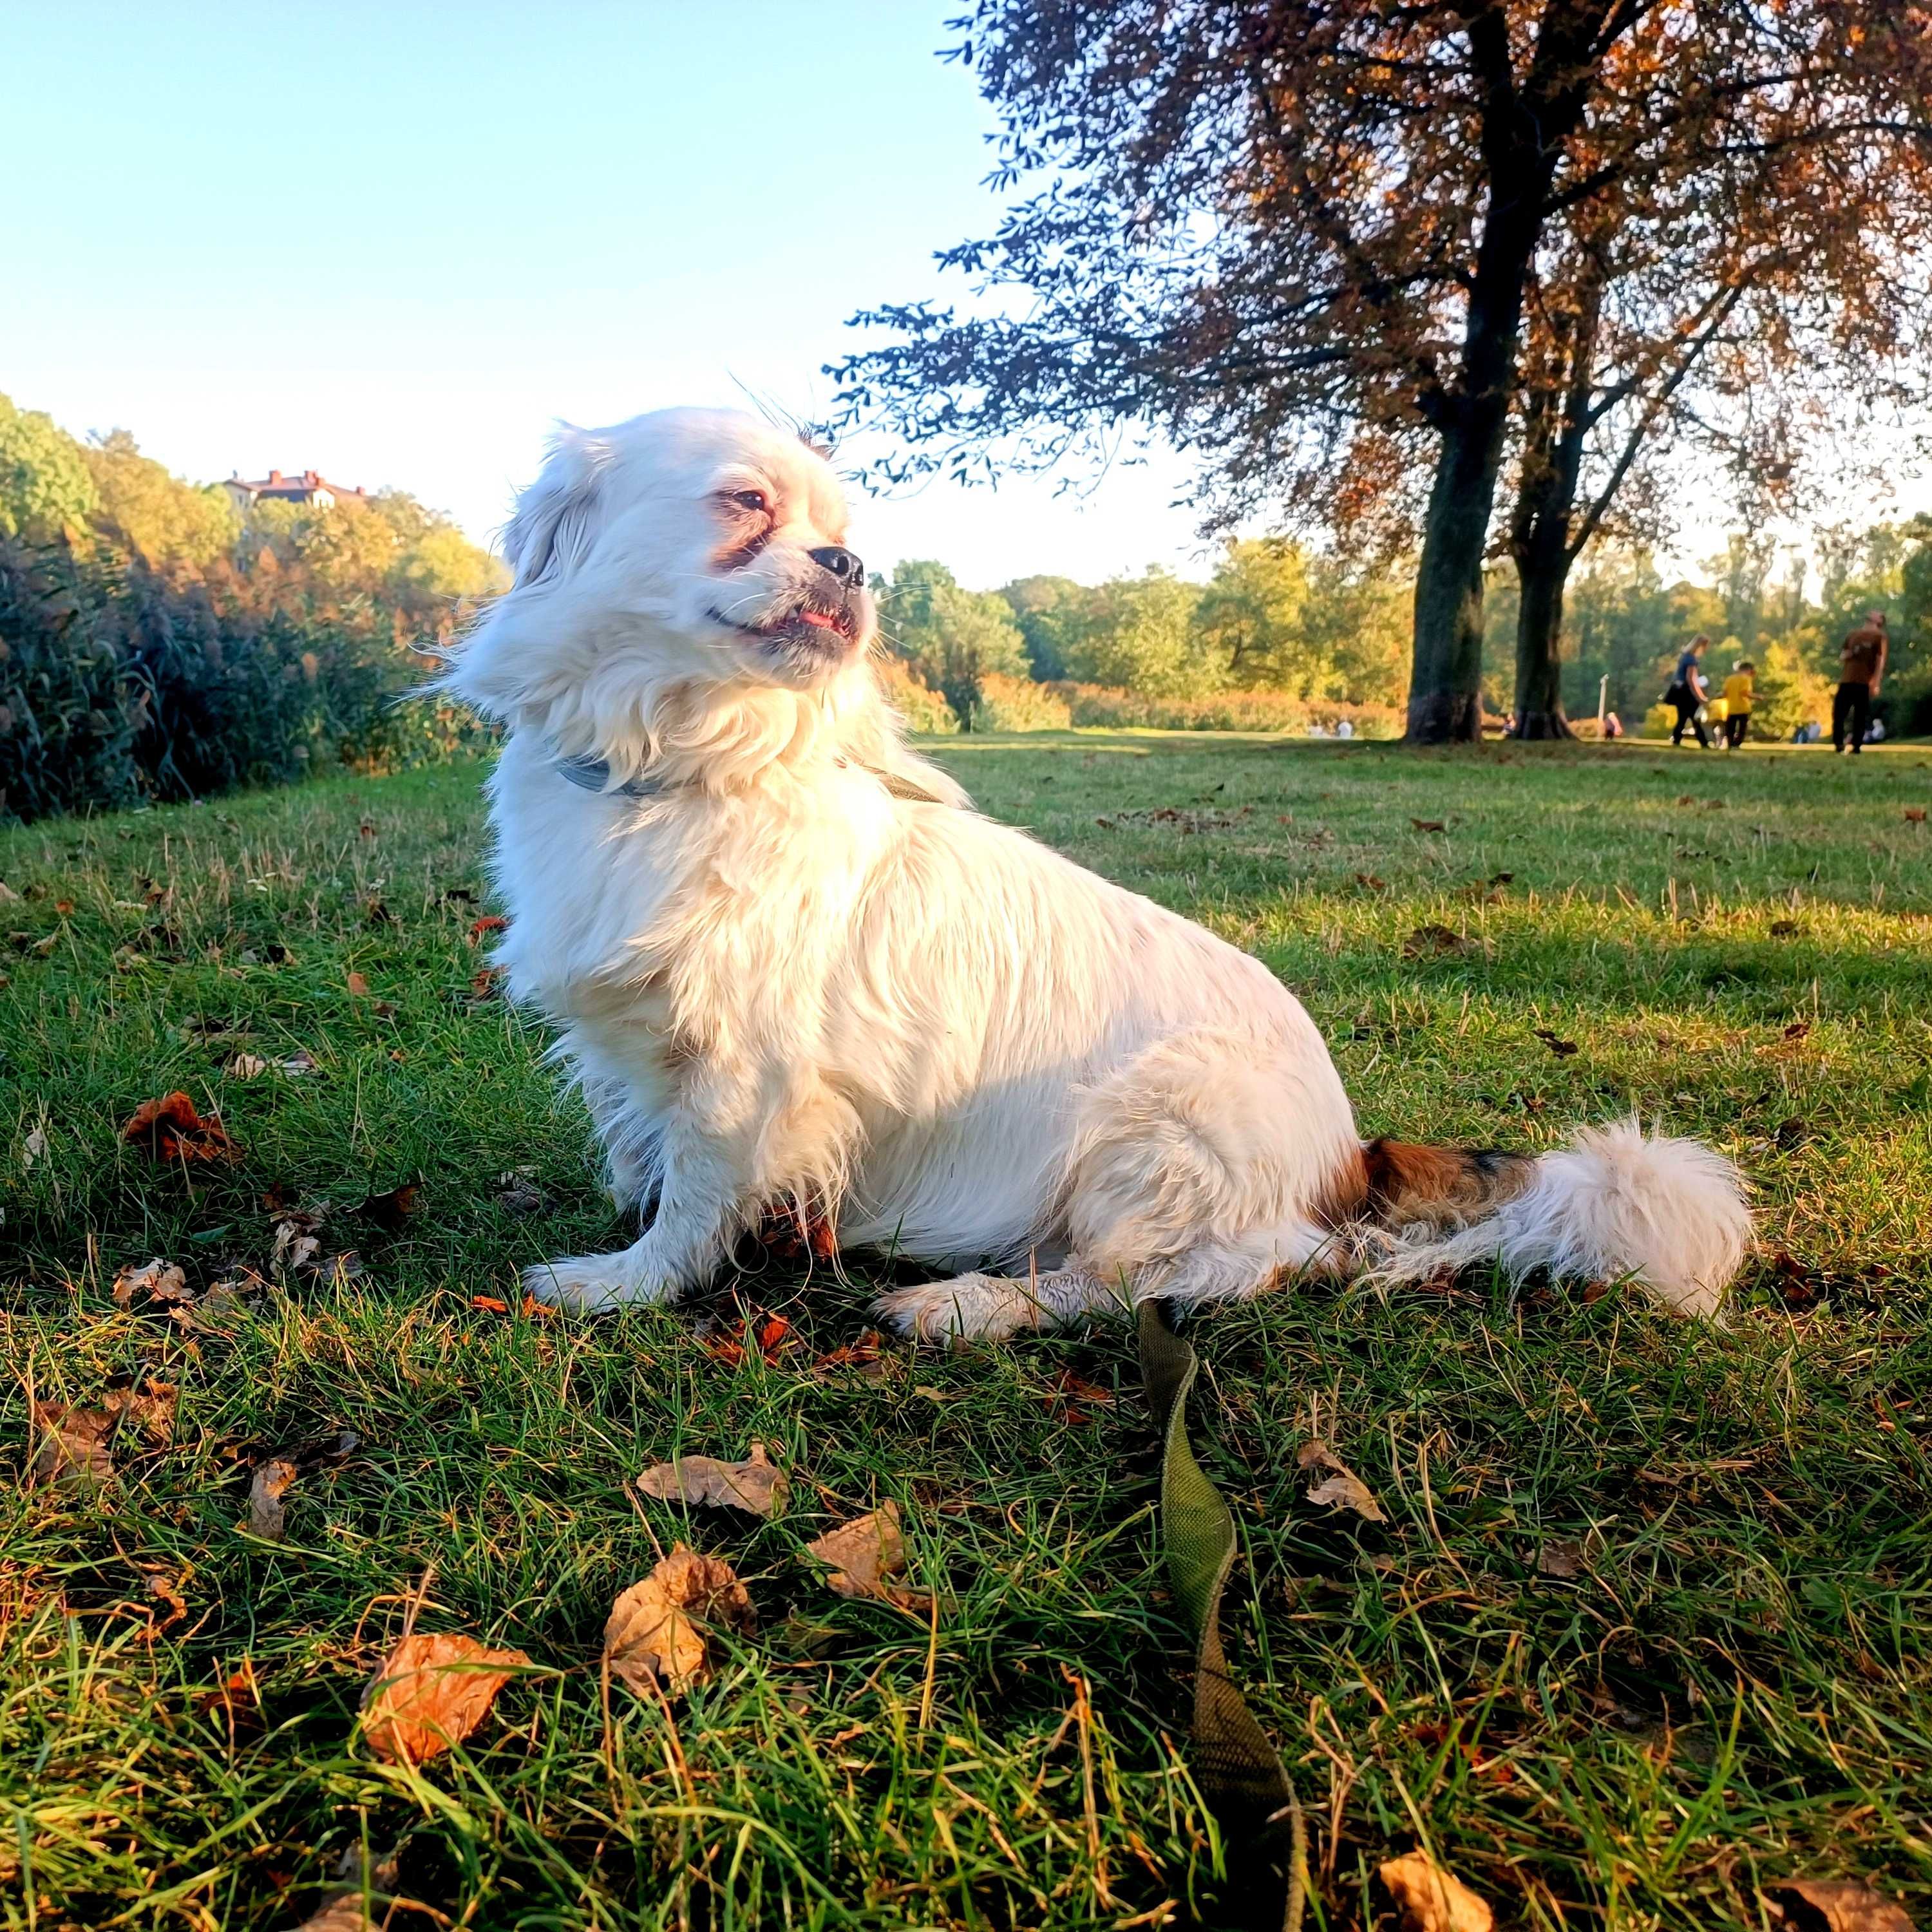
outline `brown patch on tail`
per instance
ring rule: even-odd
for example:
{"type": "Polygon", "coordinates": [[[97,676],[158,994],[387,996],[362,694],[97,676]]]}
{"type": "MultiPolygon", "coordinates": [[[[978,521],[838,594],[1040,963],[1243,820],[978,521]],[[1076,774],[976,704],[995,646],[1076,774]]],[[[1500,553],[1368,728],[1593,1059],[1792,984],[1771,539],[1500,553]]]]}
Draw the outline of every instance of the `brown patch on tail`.
{"type": "Polygon", "coordinates": [[[1534,1156],[1493,1150],[1437,1148],[1383,1138],[1366,1143],[1334,1180],[1318,1210],[1327,1226],[1366,1218],[1389,1228],[1419,1224],[1445,1228],[1465,1225],[1528,1185],[1534,1156]]]}
{"type": "Polygon", "coordinates": [[[1534,1156],[1493,1150],[1435,1148],[1381,1138],[1364,1145],[1364,1160],[1368,1178],[1367,1207],[1372,1217],[1386,1226],[1399,1226],[1418,1222],[1454,1226],[1477,1219],[1492,1206],[1521,1192],[1531,1179],[1534,1156]]]}

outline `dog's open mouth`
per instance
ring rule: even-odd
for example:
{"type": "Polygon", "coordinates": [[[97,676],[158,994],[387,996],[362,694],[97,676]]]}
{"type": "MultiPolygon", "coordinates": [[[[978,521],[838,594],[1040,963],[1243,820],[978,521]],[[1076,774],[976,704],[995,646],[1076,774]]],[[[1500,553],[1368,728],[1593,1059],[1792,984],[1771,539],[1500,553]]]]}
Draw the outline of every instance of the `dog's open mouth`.
{"type": "Polygon", "coordinates": [[[773,646],[830,649],[850,644],[857,637],[857,620],[853,611],[844,608],[829,608],[807,603],[767,623],[752,626],[728,617],[714,608],[709,614],[715,622],[728,628],[773,646]]]}

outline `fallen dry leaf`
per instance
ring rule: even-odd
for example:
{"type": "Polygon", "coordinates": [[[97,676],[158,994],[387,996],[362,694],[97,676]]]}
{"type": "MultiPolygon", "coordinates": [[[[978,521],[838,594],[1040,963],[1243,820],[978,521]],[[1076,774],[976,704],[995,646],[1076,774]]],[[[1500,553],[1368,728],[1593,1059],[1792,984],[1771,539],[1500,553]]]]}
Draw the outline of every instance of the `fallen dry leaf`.
{"type": "Polygon", "coordinates": [[[290,1269],[320,1268],[321,1246],[320,1231],[326,1217],[326,1204],[313,1201],[302,1208],[276,1210],[272,1226],[272,1266],[290,1269]]]}
{"type": "Polygon", "coordinates": [[[370,992],[370,984],[365,975],[358,970],[350,970],[346,976],[346,989],[351,998],[366,998],[370,992]]]}
{"type": "Polygon", "coordinates": [[[67,1404],[34,1402],[30,1407],[30,1432],[35,1446],[25,1478],[27,1489],[94,1487],[111,1480],[115,1472],[109,1445],[118,1418],[104,1409],[86,1409],[67,1404]]]}
{"type": "Polygon", "coordinates": [[[710,1680],[714,1670],[705,1635],[707,1627],[748,1630],[755,1626],[755,1613],[747,1593],[728,1562],[701,1556],[680,1542],[644,1579],[620,1594],[607,1620],[603,1655],[611,1675],[643,1696],[658,1684],[672,1696],[710,1680]]]}
{"type": "Polygon", "coordinates": [[[814,1371],[844,1367],[856,1368],[866,1376],[876,1378],[884,1372],[885,1365],[880,1357],[885,1339],[879,1330],[870,1330],[862,1332],[855,1342],[841,1345],[817,1358],[812,1366],[814,1371]]]}
{"type": "Polygon", "coordinates": [[[483,915],[474,920],[470,928],[468,936],[471,944],[478,944],[488,934],[504,930],[508,922],[505,916],[499,915],[483,915]]]}
{"type": "Polygon", "coordinates": [[[1924,807],[1908,807],[1904,808],[1904,819],[1907,823],[1922,824],[1927,822],[1928,810],[1924,807]]]}
{"type": "Polygon", "coordinates": [[[520,1650],[492,1650],[464,1634],[406,1636],[395,1646],[365,1690],[362,1708],[363,1733],[372,1750],[387,1761],[426,1762],[465,1740],[483,1720],[505,1682],[531,1660],[520,1650]]]}
{"type": "Polygon", "coordinates": [[[326,1900],[318,1910],[298,1928],[296,1932],[379,1932],[378,1923],[370,1917],[366,1894],[359,1889],[338,1892],[326,1900]]]}
{"type": "Polygon", "coordinates": [[[837,1253],[837,1240],[833,1222],[822,1206],[815,1203],[802,1206],[788,1201],[766,1208],[754,1238],[769,1252],[777,1258],[829,1260],[837,1253]]]}
{"type": "Polygon", "coordinates": [[[1900,1905],[1855,1882],[1787,1880],[1767,1888],[1768,1896],[1781,1908],[1785,1922],[1797,1932],[1912,1932],[1912,1922],[1900,1905]]]}
{"type": "Polygon", "coordinates": [[[400,1229],[409,1216],[416,1213],[421,1182],[409,1182],[381,1194],[370,1196],[360,1204],[358,1210],[379,1226],[393,1232],[400,1229]]]}
{"type": "Polygon", "coordinates": [[[302,1078],[320,1072],[320,1064],[313,1056],[305,1050],[301,1050],[278,1062],[279,1070],[287,1078],[302,1078]]]}
{"type": "Polygon", "coordinates": [[[1798,922],[1790,920],[1779,920],[1772,922],[1768,931],[1772,937],[1785,938],[1795,936],[1801,931],[1798,922]]]}
{"type": "Polygon", "coordinates": [[[742,1364],[753,1348],[768,1363],[774,1363],[785,1349],[795,1345],[788,1318],[771,1316],[746,1320],[703,1343],[706,1353],[712,1358],[733,1367],[742,1364]]]}
{"type": "Polygon", "coordinates": [[[24,1136],[22,1149],[22,1166],[23,1170],[29,1169],[46,1154],[48,1144],[47,1136],[44,1127],[36,1126],[24,1136]]]}
{"type": "Polygon", "coordinates": [[[1532,1030],[1534,1036],[1544,1042],[1558,1058],[1574,1056],[1580,1050],[1575,1041],[1561,1037],[1551,1030],[1538,1028],[1532,1030]]]}
{"type": "Polygon", "coordinates": [[[171,1444],[179,1390],[175,1385],[160,1382],[150,1377],[144,1390],[131,1388],[109,1390],[101,1397],[102,1406],[109,1414],[136,1428],[150,1442],[160,1447],[171,1444]]]}
{"type": "Polygon", "coordinates": [[[224,1130],[218,1114],[202,1118],[188,1093],[178,1090],[141,1104],[121,1130],[123,1140],[144,1145],[155,1160],[165,1162],[202,1160],[232,1162],[240,1159],[242,1150],[224,1130]]]}
{"type": "Polygon", "coordinates": [[[249,1533],[266,1540],[280,1540],[286,1534],[286,1514],[283,1498],[300,1473],[294,1460],[278,1456],[257,1465],[252,1477],[249,1495],[248,1526],[249,1533]]]}
{"type": "Polygon", "coordinates": [[[807,1545],[805,1553],[828,1567],[827,1585],[836,1594],[850,1598],[877,1598],[906,1610],[924,1612],[932,1602],[929,1593],[898,1585],[891,1580],[903,1574],[907,1563],[897,1505],[890,1500],[874,1511],[842,1526],[807,1545]]]}
{"type": "Polygon", "coordinates": [[[1573,1539],[1545,1543],[1538,1552],[1538,1568],[1540,1574],[1558,1580],[1574,1580],[1583,1574],[1584,1553],[1582,1544],[1573,1539]]]}
{"type": "Polygon", "coordinates": [[[1398,1906],[1403,1932],[1491,1932],[1494,1917],[1489,1906],[1460,1880],[1438,1865],[1420,1849],[1380,1864],[1377,1874],[1398,1906]]]}
{"type": "Polygon", "coordinates": [[[268,1071],[270,1063],[263,1057],[250,1053],[238,1052],[231,1056],[225,1064],[225,1071],[233,1077],[245,1080],[257,1078],[268,1071]]]}
{"type": "Polygon", "coordinates": [[[244,1658],[240,1666],[214,1689],[196,1695],[194,1707],[198,1715],[217,1715],[232,1729],[258,1729],[260,1723],[260,1692],[251,1660],[244,1658]]]}
{"type": "Polygon", "coordinates": [[[1412,817],[1410,823],[1415,830],[1424,832],[1440,832],[1446,830],[1446,824],[1443,820],[1424,819],[1412,817]]]}
{"type": "Polygon", "coordinates": [[[709,1507],[736,1508],[764,1518],[782,1512],[789,1494],[789,1481],[782,1471],[769,1460],[764,1443],[754,1441],[748,1461],[731,1462],[700,1455],[647,1467],[636,1480],[640,1493],[659,1500],[676,1501],[709,1507]]]}
{"type": "Polygon", "coordinates": [[[1305,1444],[1298,1455],[1298,1468],[1321,1477],[1309,1490],[1307,1498],[1311,1503],[1348,1508],[1370,1522],[1385,1522],[1388,1519],[1372,1492],[1322,1440],[1316,1438],[1305,1444]]]}
{"type": "Polygon", "coordinates": [[[1355,883],[1364,890],[1378,893],[1387,890],[1387,882],[1378,875],[1366,872],[1358,872],[1354,874],[1355,883]]]}
{"type": "Polygon", "coordinates": [[[166,1304],[187,1303],[194,1299],[187,1286],[183,1269],[158,1257],[143,1264],[124,1267],[118,1272],[111,1291],[112,1299],[122,1310],[131,1309],[137,1300],[151,1300],[166,1304]]]}
{"type": "Polygon", "coordinates": [[[1468,952],[1471,944],[1467,938],[1440,923],[1427,923],[1413,930],[1402,942],[1402,956],[1411,959],[1452,956],[1468,952]]]}
{"type": "Polygon", "coordinates": [[[1054,1377],[1046,1400],[1049,1408],[1059,1414],[1062,1420],[1070,1426],[1083,1426],[1093,1420],[1083,1404],[1112,1407],[1115,1400],[1113,1392],[1076,1375],[1072,1370],[1063,1370],[1054,1377]]]}
{"type": "Polygon", "coordinates": [[[0,880],[0,904],[16,903],[21,902],[22,895],[3,880],[0,880]]]}

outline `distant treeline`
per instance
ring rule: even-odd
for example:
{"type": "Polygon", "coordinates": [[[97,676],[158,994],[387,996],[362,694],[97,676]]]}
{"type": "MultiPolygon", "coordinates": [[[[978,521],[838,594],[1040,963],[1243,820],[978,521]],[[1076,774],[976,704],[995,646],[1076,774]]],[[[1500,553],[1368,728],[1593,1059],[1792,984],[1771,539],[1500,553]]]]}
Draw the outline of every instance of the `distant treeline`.
{"type": "Polygon", "coordinates": [[[263,500],[244,514],[223,488],[190,486],[143,455],[124,430],[83,443],[0,394],[0,814],[16,817],[206,796],[241,784],[280,782],[340,761],[376,770],[445,755],[478,736],[475,727],[449,706],[398,698],[422,680],[431,649],[452,635],[464,602],[502,587],[502,567],[450,523],[399,490],[320,506],[263,500]]]}
{"type": "MultiPolygon", "coordinates": [[[[965,590],[942,563],[904,562],[880,586],[882,630],[902,670],[899,700],[921,730],[1036,729],[1088,723],[1304,731],[1349,721],[1358,736],[1400,736],[1407,697],[1412,571],[1402,566],[1352,563],[1281,538],[1233,542],[1204,586],[1157,569],[1091,587],[1051,575],[1024,578],[992,592],[965,590]]],[[[1708,664],[1720,675],[1745,656],[1758,668],[1753,735],[1784,739],[1807,719],[1828,720],[1840,641],[1871,607],[1888,610],[1894,645],[1882,702],[1894,733],[1932,731],[1932,516],[1904,523],[1817,530],[1804,552],[1738,536],[1694,579],[1666,580],[1650,554],[1604,547],[1571,577],[1562,631],[1564,706],[1573,718],[1593,718],[1606,678],[1607,707],[1634,730],[1662,693],[1678,652],[1699,632],[1714,640],[1708,664]]],[[[1506,562],[1490,572],[1486,598],[1485,704],[1498,721],[1510,713],[1516,624],[1515,572],[1506,562]]]]}

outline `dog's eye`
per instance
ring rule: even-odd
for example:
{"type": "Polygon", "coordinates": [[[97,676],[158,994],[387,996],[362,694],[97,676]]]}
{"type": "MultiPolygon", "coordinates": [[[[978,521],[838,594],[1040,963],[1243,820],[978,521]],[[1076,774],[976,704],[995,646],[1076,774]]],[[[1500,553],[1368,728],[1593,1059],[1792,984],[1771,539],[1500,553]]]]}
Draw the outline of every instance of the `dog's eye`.
{"type": "Polygon", "coordinates": [[[770,505],[764,492],[755,490],[742,490],[729,493],[730,501],[737,507],[749,513],[764,514],[768,512],[770,505]]]}

